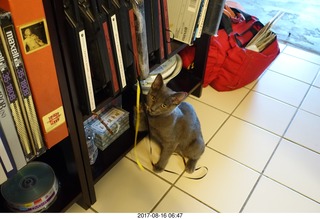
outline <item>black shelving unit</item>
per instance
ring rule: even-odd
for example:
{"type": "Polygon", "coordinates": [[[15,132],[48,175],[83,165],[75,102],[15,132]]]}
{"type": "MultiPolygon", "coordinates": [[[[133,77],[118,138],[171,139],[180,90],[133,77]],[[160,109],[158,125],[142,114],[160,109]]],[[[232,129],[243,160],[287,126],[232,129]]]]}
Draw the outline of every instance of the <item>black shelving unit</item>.
{"type": "MultiPolygon", "coordinates": [[[[90,193],[87,180],[86,163],[88,160],[83,159],[83,150],[82,146],[79,142],[79,134],[77,129],[74,111],[71,102],[71,97],[69,87],[66,76],[64,62],[62,57],[58,55],[60,50],[59,40],[56,36],[56,26],[53,17],[54,17],[54,13],[51,1],[44,0],[43,3],[46,9],[47,22],[50,34],[52,48],[53,50],[59,85],[67,124],[69,133],[67,137],[38,157],[33,160],[47,163],[52,167],[59,182],[59,188],[58,193],[55,197],[55,201],[48,208],[43,211],[48,212],[65,212],[72,204],[77,202],[79,205],[86,209],[90,207],[92,203],[90,196],[91,192],[90,193]]],[[[12,212],[7,206],[5,199],[0,194],[0,212],[12,212]]]]}
{"type": "MultiPolygon", "coordinates": [[[[115,164],[133,148],[134,140],[133,107],[135,104],[136,94],[135,85],[131,82],[124,91],[120,94],[122,101],[122,108],[129,112],[129,116],[130,128],[126,131],[103,151],[99,150],[99,155],[94,165],[90,165],[84,130],[83,123],[90,115],[83,115],[79,106],[77,91],[74,78],[74,72],[71,61],[70,49],[68,45],[64,16],[63,0],[43,0],[50,37],[54,55],[59,83],[63,100],[65,113],[69,131],[69,136],[44,154],[36,159],[47,163],[53,168],[59,181],[59,193],[54,203],[45,211],[50,212],[65,212],[72,204],[77,203],[85,209],[86,209],[96,202],[96,196],[94,186],[115,164]]],[[[195,41],[197,48],[196,53],[195,68],[190,70],[182,69],[181,73],[169,82],[168,86],[174,90],[179,91],[184,91],[196,96],[201,97],[202,85],[204,76],[206,59],[208,50],[206,49],[209,43],[210,37],[205,35],[195,41]]],[[[172,55],[176,54],[188,45],[172,40],[171,44],[172,48],[172,55]]],[[[97,111],[111,102],[114,99],[109,97],[100,101],[97,107],[97,111]]],[[[0,211],[5,212],[9,211],[6,207],[2,196],[0,198],[0,211]]],[[[146,133],[140,133],[138,139],[140,140],[148,134],[146,133]]],[[[160,63],[150,66],[150,70],[156,68],[160,63]]]]}

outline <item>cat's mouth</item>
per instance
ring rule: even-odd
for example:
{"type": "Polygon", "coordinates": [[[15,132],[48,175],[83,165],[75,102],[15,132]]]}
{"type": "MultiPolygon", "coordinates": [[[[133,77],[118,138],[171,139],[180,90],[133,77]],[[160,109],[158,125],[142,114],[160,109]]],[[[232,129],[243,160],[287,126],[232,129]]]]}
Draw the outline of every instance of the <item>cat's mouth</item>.
{"type": "Polygon", "coordinates": [[[146,111],[149,116],[157,116],[160,114],[155,111],[151,109],[153,108],[151,108],[147,106],[146,107],[146,111]]]}
{"type": "Polygon", "coordinates": [[[157,116],[158,114],[156,112],[149,109],[147,109],[147,112],[149,116],[157,116]]]}

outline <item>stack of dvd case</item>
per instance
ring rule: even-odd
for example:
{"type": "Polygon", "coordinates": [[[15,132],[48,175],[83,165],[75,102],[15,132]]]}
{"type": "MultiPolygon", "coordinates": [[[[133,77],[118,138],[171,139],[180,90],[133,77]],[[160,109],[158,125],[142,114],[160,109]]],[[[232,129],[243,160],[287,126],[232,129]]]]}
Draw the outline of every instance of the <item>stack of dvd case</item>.
{"type": "Polygon", "coordinates": [[[86,119],[85,127],[89,127],[95,133],[94,142],[97,147],[101,150],[105,150],[108,146],[130,127],[129,122],[129,112],[117,107],[113,107],[111,108],[105,107],[100,114],[87,120],[86,119]]]}

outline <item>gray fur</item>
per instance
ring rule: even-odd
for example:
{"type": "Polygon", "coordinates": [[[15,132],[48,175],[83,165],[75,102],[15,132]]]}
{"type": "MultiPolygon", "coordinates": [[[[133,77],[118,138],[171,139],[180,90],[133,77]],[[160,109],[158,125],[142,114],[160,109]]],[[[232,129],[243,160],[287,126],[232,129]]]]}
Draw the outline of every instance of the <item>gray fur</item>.
{"type": "MultiPolygon", "coordinates": [[[[146,106],[147,120],[149,123],[150,136],[161,145],[161,152],[159,161],[154,166],[154,172],[162,172],[165,168],[171,155],[175,152],[188,159],[186,166],[186,171],[190,173],[194,172],[198,160],[203,153],[205,148],[205,144],[203,139],[199,120],[192,105],[186,102],[181,102],[187,97],[187,93],[183,92],[177,92],[173,91],[164,84],[161,74],[158,74],[146,97],[146,106]]],[[[141,116],[142,120],[146,118],[141,116]]]]}

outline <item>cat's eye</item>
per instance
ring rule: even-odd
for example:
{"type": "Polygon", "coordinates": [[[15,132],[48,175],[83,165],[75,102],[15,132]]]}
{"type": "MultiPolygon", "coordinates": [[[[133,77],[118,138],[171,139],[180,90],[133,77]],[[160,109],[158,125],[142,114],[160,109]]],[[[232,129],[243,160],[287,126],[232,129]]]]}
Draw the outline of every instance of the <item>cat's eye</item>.
{"type": "Polygon", "coordinates": [[[168,106],[166,104],[162,104],[161,106],[162,108],[166,108],[168,106]]]}

